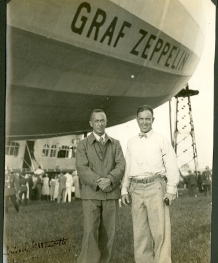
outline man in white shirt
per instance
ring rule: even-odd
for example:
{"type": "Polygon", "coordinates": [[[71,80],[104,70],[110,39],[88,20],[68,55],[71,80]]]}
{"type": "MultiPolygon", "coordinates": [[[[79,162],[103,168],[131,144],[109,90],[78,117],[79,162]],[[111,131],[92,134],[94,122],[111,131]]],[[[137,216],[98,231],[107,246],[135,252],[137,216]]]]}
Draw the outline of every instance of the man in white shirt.
{"type": "Polygon", "coordinates": [[[128,141],[126,156],[126,168],[122,183],[121,198],[124,205],[130,204],[130,194],[132,201],[132,212],[134,239],[134,245],[135,263],[147,262],[152,263],[171,263],[171,231],[169,209],[168,205],[171,205],[177,194],[177,185],[179,181],[179,172],[175,153],[169,141],[163,136],[157,133],[152,130],[152,124],[154,120],[153,113],[153,109],[149,106],[145,105],[138,108],[137,113],[137,120],[141,133],[128,141]]]}
{"type": "Polygon", "coordinates": [[[66,179],[66,189],[64,197],[64,202],[66,202],[66,199],[68,195],[68,201],[70,204],[71,200],[71,192],[73,183],[73,179],[71,174],[68,172],[67,171],[65,175],[66,179]]]}
{"type": "Polygon", "coordinates": [[[39,176],[42,177],[44,174],[44,170],[40,168],[42,167],[40,166],[39,165],[38,169],[36,169],[34,173],[39,176]]]}

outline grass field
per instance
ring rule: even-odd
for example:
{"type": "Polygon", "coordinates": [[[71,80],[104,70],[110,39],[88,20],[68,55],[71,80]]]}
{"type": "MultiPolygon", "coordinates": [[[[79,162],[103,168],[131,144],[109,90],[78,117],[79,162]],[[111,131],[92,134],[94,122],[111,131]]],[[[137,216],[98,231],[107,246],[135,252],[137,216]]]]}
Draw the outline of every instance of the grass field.
{"type": "MultiPolygon", "coordinates": [[[[8,255],[4,262],[23,263],[29,262],[46,263],[75,263],[81,249],[81,245],[83,230],[82,226],[83,220],[81,205],[81,201],[74,201],[70,204],[57,204],[56,202],[42,201],[41,203],[29,202],[28,206],[21,206],[19,214],[15,210],[11,205],[8,215],[5,219],[5,230],[4,237],[8,255]]],[[[179,197],[170,208],[172,229],[172,263],[206,263],[210,262],[210,242],[211,204],[211,197],[198,196],[197,198],[193,198],[188,197],[185,189],[179,197]]],[[[131,212],[129,207],[120,207],[119,225],[116,237],[116,248],[114,258],[114,263],[134,263],[133,248],[133,240],[131,216],[131,212]]]]}

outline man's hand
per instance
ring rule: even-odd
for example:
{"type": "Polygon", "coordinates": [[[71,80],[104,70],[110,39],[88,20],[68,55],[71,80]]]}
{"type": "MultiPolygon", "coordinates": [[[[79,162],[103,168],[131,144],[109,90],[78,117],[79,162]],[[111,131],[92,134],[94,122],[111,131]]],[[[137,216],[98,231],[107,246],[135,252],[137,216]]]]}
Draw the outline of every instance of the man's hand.
{"type": "Polygon", "coordinates": [[[177,199],[176,198],[176,194],[174,194],[166,193],[163,198],[163,202],[165,198],[168,198],[169,200],[169,205],[171,205],[173,200],[177,199]]]}
{"type": "Polygon", "coordinates": [[[104,191],[107,187],[111,186],[111,180],[108,178],[100,178],[97,182],[99,187],[104,191]]]}
{"type": "Polygon", "coordinates": [[[124,194],[123,196],[122,194],[121,200],[123,205],[125,206],[130,205],[130,199],[129,194],[124,194]]]}
{"type": "Polygon", "coordinates": [[[108,193],[112,191],[112,187],[110,186],[109,186],[103,190],[103,192],[108,193]]]}

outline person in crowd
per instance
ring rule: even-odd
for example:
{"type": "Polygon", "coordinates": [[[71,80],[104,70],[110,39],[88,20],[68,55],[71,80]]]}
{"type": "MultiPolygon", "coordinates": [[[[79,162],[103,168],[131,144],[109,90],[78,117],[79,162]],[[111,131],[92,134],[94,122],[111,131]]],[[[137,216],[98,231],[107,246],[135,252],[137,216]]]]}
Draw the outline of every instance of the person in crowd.
{"type": "Polygon", "coordinates": [[[55,200],[54,196],[55,190],[56,180],[55,179],[55,175],[53,175],[52,174],[51,179],[49,183],[50,186],[49,191],[50,197],[50,201],[54,201],[55,200]]]}
{"type": "Polygon", "coordinates": [[[212,175],[210,169],[209,171],[209,166],[208,166],[204,169],[206,170],[202,173],[203,183],[204,193],[206,197],[209,194],[211,194],[211,189],[212,179],[212,175]]]}
{"type": "Polygon", "coordinates": [[[75,189],[74,182],[71,189],[71,196],[72,200],[76,200],[75,197],[75,189]]]}
{"type": "Polygon", "coordinates": [[[29,182],[29,178],[31,175],[32,174],[29,173],[25,174],[24,178],[27,179],[27,184],[26,182],[27,188],[27,200],[30,200],[30,189],[29,182]]]}
{"type": "Polygon", "coordinates": [[[58,199],[59,187],[59,176],[61,175],[55,174],[55,187],[54,196],[54,200],[58,199]]]}
{"type": "Polygon", "coordinates": [[[34,174],[29,174],[29,177],[27,179],[29,180],[27,180],[29,191],[29,200],[31,200],[31,201],[35,199],[35,190],[33,188],[34,183],[33,182],[34,174]]]}
{"type": "Polygon", "coordinates": [[[42,166],[38,166],[38,168],[36,169],[34,173],[37,175],[39,175],[42,179],[43,174],[44,176],[44,170],[40,167],[42,166]]]}
{"type": "Polygon", "coordinates": [[[188,182],[188,194],[190,197],[193,196],[197,197],[196,193],[197,179],[196,175],[194,173],[193,174],[191,170],[188,170],[188,174],[187,178],[188,182]]]}
{"type": "MultiPolygon", "coordinates": [[[[188,188],[188,175],[183,175],[181,171],[179,171],[180,176],[183,180],[182,179],[183,188],[186,189],[188,188]]],[[[179,188],[179,183],[178,186],[179,188]]]]}
{"type": "Polygon", "coordinates": [[[66,178],[64,174],[62,173],[64,172],[61,172],[59,178],[59,185],[58,198],[57,203],[60,203],[61,199],[63,204],[64,202],[64,200],[66,188],[66,178]]]}
{"type": "Polygon", "coordinates": [[[30,199],[31,200],[36,200],[37,198],[37,188],[36,190],[37,179],[38,177],[33,173],[29,178],[28,183],[29,183],[30,199]]]}
{"type": "Polygon", "coordinates": [[[147,105],[143,105],[138,108],[137,113],[137,121],[140,129],[140,133],[129,140],[127,146],[126,157],[126,165],[125,174],[122,183],[121,198],[123,205],[130,205],[130,196],[131,194],[133,228],[134,238],[134,254],[136,263],[148,262],[163,263],[171,263],[171,232],[169,207],[177,195],[177,186],[179,182],[179,172],[175,153],[169,141],[163,136],[152,129],[152,125],[154,120],[153,109],[147,105]]]}
{"type": "Polygon", "coordinates": [[[46,172],[42,179],[42,191],[41,191],[43,198],[44,199],[48,201],[49,199],[49,178],[47,173],[46,172]]]}
{"type": "Polygon", "coordinates": [[[203,193],[204,192],[203,185],[203,179],[202,175],[200,171],[197,171],[197,182],[199,193],[203,193]]]}
{"type": "Polygon", "coordinates": [[[34,174],[33,179],[33,185],[32,189],[34,190],[34,196],[35,196],[34,200],[36,200],[41,201],[41,197],[42,185],[42,181],[40,175],[36,174],[34,174]]]}
{"type": "Polygon", "coordinates": [[[19,200],[20,198],[19,202],[21,205],[22,199],[22,195],[24,198],[24,202],[26,206],[27,204],[27,183],[28,179],[26,177],[25,179],[25,174],[21,173],[19,176],[19,180],[20,190],[21,191],[19,195],[19,200]]]}
{"type": "Polygon", "coordinates": [[[92,111],[89,123],[93,130],[93,131],[90,135],[79,142],[76,153],[76,166],[82,187],[81,192],[83,213],[84,217],[84,229],[82,246],[82,250],[78,258],[78,263],[85,263],[112,262],[114,247],[115,236],[117,225],[118,212],[119,206],[118,201],[120,197],[120,182],[123,176],[125,167],[125,161],[121,147],[120,142],[108,136],[105,132],[107,122],[106,113],[99,109],[97,109],[92,111]]]}
{"type": "Polygon", "coordinates": [[[5,205],[5,213],[8,213],[9,201],[10,200],[15,208],[18,213],[19,211],[19,206],[17,200],[19,200],[20,188],[19,181],[15,173],[10,173],[12,172],[8,169],[7,168],[5,175],[4,195],[5,205]]]}
{"type": "MultiPolygon", "coordinates": [[[[185,175],[187,176],[181,176],[183,179],[184,185],[184,189],[188,189],[188,184],[189,186],[188,181],[188,174],[185,175]]],[[[181,175],[181,174],[180,173],[180,175],[181,175]]]]}
{"type": "Polygon", "coordinates": [[[73,181],[72,175],[68,172],[67,171],[65,175],[66,179],[66,188],[64,197],[64,201],[65,203],[68,197],[68,202],[71,203],[71,193],[73,181]]]}
{"type": "Polygon", "coordinates": [[[75,188],[75,200],[77,200],[81,199],[80,186],[79,182],[79,178],[77,174],[77,171],[74,171],[73,174],[73,184],[75,188]]]}
{"type": "Polygon", "coordinates": [[[34,173],[37,178],[36,184],[35,186],[36,196],[36,200],[41,200],[42,190],[42,183],[43,185],[42,179],[45,173],[43,169],[42,170],[41,166],[38,166],[38,167],[35,171],[34,173]]]}
{"type": "Polygon", "coordinates": [[[37,196],[36,194],[36,199],[40,201],[41,200],[42,192],[42,176],[40,175],[38,175],[37,178],[36,190],[37,196]]]}

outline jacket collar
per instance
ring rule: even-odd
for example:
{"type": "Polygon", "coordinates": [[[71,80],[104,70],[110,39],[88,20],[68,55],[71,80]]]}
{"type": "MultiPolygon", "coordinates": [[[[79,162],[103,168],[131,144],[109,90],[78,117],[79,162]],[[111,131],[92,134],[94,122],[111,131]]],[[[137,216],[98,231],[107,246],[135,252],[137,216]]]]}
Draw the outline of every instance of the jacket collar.
{"type": "MultiPolygon", "coordinates": [[[[93,131],[87,138],[90,145],[91,145],[96,141],[97,141],[93,133],[93,131]]],[[[105,145],[109,139],[111,142],[112,143],[113,143],[113,139],[105,133],[105,145]]]]}
{"type": "Polygon", "coordinates": [[[100,138],[103,138],[104,143],[106,140],[106,136],[105,132],[104,134],[100,136],[94,132],[93,133],[97,141],[99,141],[100,138]]]}

